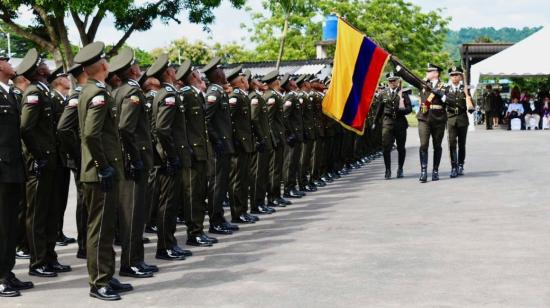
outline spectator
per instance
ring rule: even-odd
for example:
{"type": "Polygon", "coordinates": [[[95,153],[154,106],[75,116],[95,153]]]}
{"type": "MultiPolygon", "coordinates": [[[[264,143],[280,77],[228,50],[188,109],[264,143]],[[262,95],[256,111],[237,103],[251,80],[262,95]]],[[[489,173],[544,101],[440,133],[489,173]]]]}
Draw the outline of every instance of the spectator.
{"type": "Polygon", "coordinates": [[[524,119],[526,128],[529,130],[533,127],[536,130],[538,130],[540,121],[540,103],[533,98],[531,97],[526,103],[522,104],[524,108],[524,119]],[[535,125],[531,125],[531,121],[534,121],[535,125]]]}
{"type": "Polygon", "coordinates": [[[511,102],[508,107],[508,109],[506,113],[506,118],[508,118],[508,130],[511,130],[511,126],[512,120],[518,118],[521,120],[524,113],[524,109],[522,104],[519,103],[519,98],[517,97],[513,97],[511,102]]]}
{"type": "Polygon", "coordinates": [[[484,111],[486,125],[486,129],[489,130],[493,129],[493,121],[494,114],[497,114],[497,111],[492,109],[493,106],[492,102],[492,98],[494,97],[491,85],[487,85],[486,90],[483,94],[482,100],[480,104],[484,111]]]}
{"type": "Polygon", "coordinates": [[[549,129],[550,127],[550,95],[544,95],[543,101],[540,107],[540,114],[542,118],[542,128],[545,129],[549,129]]]}

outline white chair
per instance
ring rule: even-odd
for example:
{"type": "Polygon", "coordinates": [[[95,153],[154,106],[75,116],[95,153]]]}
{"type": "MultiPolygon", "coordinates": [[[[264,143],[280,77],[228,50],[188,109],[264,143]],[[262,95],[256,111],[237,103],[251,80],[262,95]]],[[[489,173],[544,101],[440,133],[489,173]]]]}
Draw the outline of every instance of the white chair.
{"type": "Polygon", "coordinates": [[[529,122],[529,126],[531,130],[539,129],[538,128],[538,121],[533,117],[531,117],[529,122]]]}
{"type": "Polygon", "coordinates": [[[547,116],[545,116],[542,121],[542,128],[545,129],[550,129],[549,122],[549,117],[547,116]]]}
{"type": "Polygon", "coordinates": [[[521,130],[521,119],[517,118],[515,118],[511,120],[511,130],[513,131],[517,130],[521,130]]]}

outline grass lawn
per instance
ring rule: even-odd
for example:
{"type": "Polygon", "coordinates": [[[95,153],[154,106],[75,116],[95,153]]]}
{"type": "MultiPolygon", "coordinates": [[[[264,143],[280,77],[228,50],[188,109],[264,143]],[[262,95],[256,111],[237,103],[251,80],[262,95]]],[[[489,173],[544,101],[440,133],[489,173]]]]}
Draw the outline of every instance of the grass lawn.
{"type": "Polygon", "coordinates": [[[413,112],[406,116],[408,122],[410,127],[417,127],[418,125],[418,121],[416,117],[416,113],[413,112]]]}

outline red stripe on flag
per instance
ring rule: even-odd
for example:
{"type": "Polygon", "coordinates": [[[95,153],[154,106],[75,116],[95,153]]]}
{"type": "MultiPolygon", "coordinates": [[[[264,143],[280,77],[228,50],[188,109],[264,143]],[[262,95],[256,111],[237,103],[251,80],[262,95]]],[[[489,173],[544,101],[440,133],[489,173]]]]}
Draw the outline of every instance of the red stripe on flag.
{"type": "Polygon", "coordinates": [[[382,71],[389,55],[386,51],[378,47],[375,50],[371,60],[367,75],[365,79],[361,96],[361,100],[358,105],[359,107],[357,113],[351,126],[357,130],[362,131],[364,127],[364,120],[368,114],[369,111],[372,104],[373,98],[379,82],[382,71]]]}

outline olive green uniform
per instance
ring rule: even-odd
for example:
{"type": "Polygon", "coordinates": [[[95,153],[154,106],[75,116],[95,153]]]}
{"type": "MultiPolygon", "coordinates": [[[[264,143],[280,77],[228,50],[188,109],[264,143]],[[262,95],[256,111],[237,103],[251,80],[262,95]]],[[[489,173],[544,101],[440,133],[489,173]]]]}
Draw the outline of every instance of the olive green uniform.
{"type": "Polygon", "coordinates": [[[55,251],[55,244],[57,236],[57,225],[59,218],[59,211],[54,194],[56,187],[56,170],[58,166],[58,161],[56,145],[56,137],[53,104],[49,94],[49,89],[45,84],[37,82],[30,85],[23,94],[22,100],[21,131],[27,159],[27,165],[30,175],[27,181],[26,191],[27,195],[27,215],[26,220],[28,241],[31,255],[30,264],[30,270],[57,261],[57,255],[55,251]],[[39,171],[36,165],[40,160],[44,165],[39,171]]]}
{"type": "Polygon", "coordinates": [[[325,134],[325,130],[323,120],[322,102],[325,95],[317,91],[313,91],[311,95],[313,99],[313,114],[314,130],[315,138],[313,148],[313,154],[311,158],[311,176],[314,181],[319,181],[323,175],[324,172],[323,169],[325,157],[325,145],[326,141],[325,134]]]}
{"type": "Polygon", "coordinates": [[[158,177],[161,161],[159,154],[155,149],[157,142],[154,134],[156,122],[153,112],[154,99],[157,93],[155,90],[151,90],[145,94],[146,101],[145,105],[145,109],[148,116],[148,119],[151,130],[150,134],[151,136],[153,152],[153,166],[149,173],[147,182],[146,209],[146,220],[148,227],[156,226],[156,216],[158,211],[160,191],[159,188],[158,177]]]}
{"type": "Polygon", "coordinates": [[[118,126],[124,158],[126,179],[122,181],[118,214],[120,230],[120,237],[122,246],[121,261],[121,267],[130,267],[144,261],[143,234],[146,217],[146,203],[147,183],[149,172],[153,165],[153,155],[150,124],[146,110],[146,99],[138,83],[133,80],[128,80],[113,93],[113,97],[118,113],[118,126]],[[139,162],[141,170],[131,170],[139,162]]]}
{"type": "Polygon", "coordinates": [[[272,89],[265,92],[263,97],[267,105],[269,127],[270,129],[270,136],[273,144],[273,148],[269,153],[269,174],[267,188],[268,201],[272,201],[281,198],[281,187],[284,149],[286,141],[285,136],[285,128],[283,120],[283,103],[284,105],[282,94],[272,89]]]}
{"type": "Polygon", "coordinates": [[[176,228],[176,218],[181,197],[181,192],[183,185],[182,181],[183,177],[182,168],[189,168],[191,165],[191,150],[188,139],[187,133],[185,113],[185,106],[181,100],[175,87],[168,83],[162,83],[162,87],[158,92],[154,100],[153,109],[155,120],[155,134],[157,142],[156,147],[162,161],[163,162],[158,179],[160,192],[159,199],[159,207],[157,213],[158,240],[157,245],[157,250],[167,250],[172,248],[177,245],[177,241],[174,235],[176,228]],[[165,167],[169,163],[175,161],[179,162],[174,174],[165,167]]]}
{"type": "Polygon", "coordinates": [[[222,204],[228,191],[229,183],[230,160],[231,156],[235,151],[232,139],[232,130],[231,117],[228,98],[222,87],[216,84],[211,84],[208,88],[206,96],[206,111],[205,115],[209,139],[213,148],[214,152],[209,162],[209,166],[208,170],[209,176],[208,193],[208,211],[210,218],[210,224],[219,225],[225,222],[222,204]]]}
{"type": "MultiPolygon", "coordinates": [[[[446,105],[444,101],[427,89],[423,89],[420,94],[420,107],[417,114],[419,135],[420,139],[420,160],[422,168],[427,168],[428,160],[428,150],[430,137],[432,138],[433,150],[433,170],[438,171],[442,153],[442,148],[441,144],[445,133],[445,129],[447,121],[446,105]]],[[[432,88],[440,89],[444,86],[439,80],[432,88]]]]}
{"type": "Polygon", "coordinates": [[[264,205],[268,186],[269,169],[270,153],[273,149],[273,140],[270,128],[268,116],[268,106],[266,101],[263,97],[261,92],[253,91],[249,93],[250,103],[252,128],[257,150],[252,154],[252,158],[250,162],[250,199],[251,209],[257,210],[259,205],[264,205]]]}
{"type": "Polygon", "coordinates": [[[388,88],[377,97],[378,103],[376,117],[376,123],[380,119],[382,119],[382,142],[384,159],[386,170],[389,170],[391,166],[391,153],[394,142],[397,144],[398,158],[398,165],[401,170],[405,162],[406,152],[405,143],[406,145],[408,122],[405,116],[413,111],[409,96],[406,92],[402,94],[404,102],[404,108],[400,110],[399,105],[400,101],[399,88],[392,90],[388,88]]]}
{"type": "Polygon", "coordinates": [[[117,126],[116,113],[116,106],[104,83],[89,78],[79,97],[78,108],[79,126],[81,130],[81,169],[80,180],[83,184],[84,202],[88,215],[86,250],[87,256],[87,264],[90,286],[98,289],[107,286],[113,276],[115,268],[115,254],[113,246],[116,224],[116,215],[119,199],[120,183],[124,178],[121,147],[117,126]],[[99,172],[109,167],[114,168],[114,176],[112,189],[108,191],[103,191],[99,177],[99,172]]]}
{"type": "Polygon", "coordinates": [[[239,216],[247,214],[248,210],[249,172],[251,154],[255,148],[254,140],[252,135],[252,131],[250,109],[250,100],[247,93],[239,89],[235,89],[229,98],[229,103],[233,132],[233,142],[235,147],[235,151],[231,158],[229,193],[229,197],[231,209],[231,214],[233,219],[237,219],[239,216]]]}
{"type": "Polygon", "coordinates": [[[20,107],[13,92],[7,91],[0,85],[0,129],[2,132],[0,135],[0,243],[0,283],[3,283],[9,276],[15,264],[15,255],[17,239],[17,227],[18,221],[17,216],[20,210],[20,199],[23,192],[23,185],[25,178],[24,162],[22,154],[22,148],[20,130],[20,107]]]}
{"type": "Polygon", "coordinates": [[[468,130],[469,122],[467,111],[466,95],[464,92],[464,85],[459,85],[455,90],[455,86],[450,85],[446,88],[445,92],[447,107],[447,119],[448,139],[451,163],[452,167],[456,167],[464,164],[466,153],[466,139],[468,130]]]}
{"type": "Polygon", "coordinates": [[[302,146],[300,157],[299,174],[299,184],[300,188],[311,184],[308,178],[311,174],[312,168],[312,160],[314,143],[316,139],[315,120],[314,118],[315,114],[315,102],[312,93],[301,92],[299,95],[299,100],[301,105],[303,126],[303,132],[304,140],[302,146]]]}
{"type": "Polygon", "coordinates": [[[290,92],[285,95],[283,109],[284,122],[287,139],[285,150],[285,157],[283,169],[284,171],[284,186],[285,192],[295,188],[299,171],[299,165],[304,134],[303,133],[303,124],[301,106],[297,92],[290,92]]]}
{"type": "Polygon", "coordinates": [[[205,103],[203,93],[197,89],[192,87],[186,86],[181,89],[181,98],[186,110],[185,114],[187,127],[187,131],[189,143],[192,148],[192,163],[190,167],[183,167],[183,188],[184,218],[187,225],[187,233],[189,237],[200,236],[203,232],[205,212],[206,208],[205,201],[207,197],[207,173],[208,149],[209,145],[206,128],[204,105],[205,103]]]}

